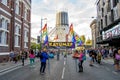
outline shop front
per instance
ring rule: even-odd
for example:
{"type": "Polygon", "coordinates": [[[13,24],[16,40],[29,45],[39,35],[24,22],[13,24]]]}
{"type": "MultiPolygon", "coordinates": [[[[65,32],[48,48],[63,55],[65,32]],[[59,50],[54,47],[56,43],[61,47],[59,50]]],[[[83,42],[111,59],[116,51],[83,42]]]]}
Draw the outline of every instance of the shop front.
{"type": "Polygon", "coordinates": [[[105,44],[108,43],[110,47],[111,46],[120,47],[120,22],[117,26],[116,24],[113,28],[111,28],[108,30],[102,32],[102,35],[103,41],[101,42],[105,44]]]}

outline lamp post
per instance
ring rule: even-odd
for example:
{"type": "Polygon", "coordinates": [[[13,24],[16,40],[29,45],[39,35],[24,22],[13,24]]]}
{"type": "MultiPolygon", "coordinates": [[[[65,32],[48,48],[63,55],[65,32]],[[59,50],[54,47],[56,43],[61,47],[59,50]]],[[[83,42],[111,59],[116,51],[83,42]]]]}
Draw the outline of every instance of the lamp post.
{"type": "MultiPolygon", "coordinates": [[[[40,46],[42,50],[42,32],[41,30],[40,41],[40,46]]],[[[41,29],[42,31],[42,26],[43,20],[47,20],[47,18],[41,18],[41,29]]]]}

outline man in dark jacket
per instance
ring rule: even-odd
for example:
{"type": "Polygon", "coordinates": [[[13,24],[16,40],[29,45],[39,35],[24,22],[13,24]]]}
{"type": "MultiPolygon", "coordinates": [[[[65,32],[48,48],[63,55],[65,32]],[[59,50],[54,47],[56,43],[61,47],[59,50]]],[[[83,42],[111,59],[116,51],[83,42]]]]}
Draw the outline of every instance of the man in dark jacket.
{"type": "Polygon", "coordinates": [[[41,52],[42,59],[41,57],[40,60],[41,62],[40,73],[44,74],[46,66],[46,62],[48,58],[48,56],[46,48],[45,49],[44,47],[43,52],[41,52]]]}

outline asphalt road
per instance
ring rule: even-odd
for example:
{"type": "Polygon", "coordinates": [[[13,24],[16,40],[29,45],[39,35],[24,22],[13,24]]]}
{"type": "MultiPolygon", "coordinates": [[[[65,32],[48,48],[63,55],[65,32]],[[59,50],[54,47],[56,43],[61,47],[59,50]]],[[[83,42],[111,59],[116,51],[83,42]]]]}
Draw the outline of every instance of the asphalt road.
{"type": "Polygon", "coordinates": [[[59,61],[58,62],[56,58],[54,59],[49,60],[50,65],[48,67],[48,63],[47,61],[46,74],[43,75],[39,73],[40,63],[41,62],[36,62],[35,67],[31,67],[28,65],[12,71],[0,76],[0,80],[120,80],[120,72],[115,72],[113,66],[114,65],[104,63],[101,65],[99,65],[95,63],[93,67],[91,67],[89,66],[89,62],[88,60],[84,62],[84,72],[79,73],[78,71],[78,67],[76,66],[78,64],[78,60],[76,65],[76,62],[74,59],[73,60],[70,54],[69,56],[66,57],[68,58],[63,58],[65,57],[61,56],[59,61]]]}

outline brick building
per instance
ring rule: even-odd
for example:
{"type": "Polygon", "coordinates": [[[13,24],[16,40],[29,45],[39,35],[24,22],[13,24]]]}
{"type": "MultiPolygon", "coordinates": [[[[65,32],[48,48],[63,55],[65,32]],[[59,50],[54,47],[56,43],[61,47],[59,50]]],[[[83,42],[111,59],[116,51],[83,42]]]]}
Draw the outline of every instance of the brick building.
{"type": "Polygon", "coordinates": [[[0,56],[1,56],[3,56],[1,57],[0,58],[0,61],[3,57],[4,55],[8,55],[11,50],[13,50],[17,53],[19,53],[21,50],[28,51],[30,47],[30,43],[31,27],[31,0],[0,0],[0,56]]]}

